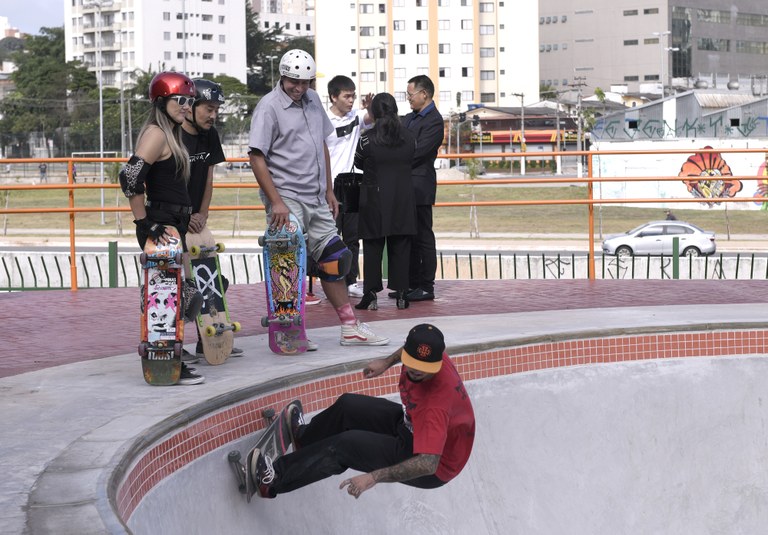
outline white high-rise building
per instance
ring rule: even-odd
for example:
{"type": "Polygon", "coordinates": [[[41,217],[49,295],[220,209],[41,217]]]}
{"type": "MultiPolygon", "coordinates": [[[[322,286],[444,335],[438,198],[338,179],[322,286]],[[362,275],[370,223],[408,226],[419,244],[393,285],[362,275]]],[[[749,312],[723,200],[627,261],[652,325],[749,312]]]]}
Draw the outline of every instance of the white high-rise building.
{"type": "Polygon", "coordinates": [[[355,80],[358,95],[386,91],[394,95],[401,114],[409,111],[406,95],[407,80],[416,75],[427,74],[435,84],[435,99],[441,112],[464,110],[474,104],[492,106],[519,106],[521,98],[514,94],[524,94],[524,102],[537,102],[539,95],[538,6],[536,1],[422,0],[391,0],[375,2],[357,1],[350,2],[318,2],[315,12],[316,57],[318,68],[317,88],[322,98],[327,99],[327,81],[337,74],[343,74],[355,80]]]}
{"type": "Polygon", "coordinates": [[[260,30],[265,32],[280,27],[282,38],[309,37],[314,35],[314,3],[306,0],[252,0],[252,11],[258,15],[259,19],[260,30]]]}
{"type": "Polygon", "coordinates": [[[101,53],[102,79],[104,86],[119,87],[132,81],[136,69],[147,71],[174,70],[183,72],[192,77],[210,77],[226,74],[246,83],[245,14],[245,0],[64,0],[65,10],[66,60],[81,60],[93,71],[97,71],[97,57],[101,53]]]}

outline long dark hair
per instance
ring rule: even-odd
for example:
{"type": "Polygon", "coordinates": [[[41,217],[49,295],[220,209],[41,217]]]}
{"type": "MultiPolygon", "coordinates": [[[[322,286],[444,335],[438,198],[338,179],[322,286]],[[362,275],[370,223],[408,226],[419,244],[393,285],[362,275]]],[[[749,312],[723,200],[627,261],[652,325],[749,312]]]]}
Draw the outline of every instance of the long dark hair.
{"type": "Polygon", "coordinates": [[[391,94],[384,92],[374,96],[371,105],[371,112],[375,121],[375,125],[370,135],[374,143],[388,147],[395,147],[400,145],[404,142],[401,132],[403,127],[397,113],[397,105],[395,99],[391,94]]]}

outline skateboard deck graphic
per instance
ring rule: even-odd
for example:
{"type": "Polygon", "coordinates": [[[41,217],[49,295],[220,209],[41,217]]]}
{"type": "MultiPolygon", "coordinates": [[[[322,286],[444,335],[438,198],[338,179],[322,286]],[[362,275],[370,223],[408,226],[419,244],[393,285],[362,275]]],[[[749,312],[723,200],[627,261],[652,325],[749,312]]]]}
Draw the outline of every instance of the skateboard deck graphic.
{"type": "Polygon", "coordinates": [[[228,460],[233,468],[237,479],[240,492],[246,495],[247,502],[250,502],[253,495],[257,493],[258,484],[253,468],[255,460],[254,456],[257,449],[273,461],[286,453],[292,444],[291,440],[290,417],[287,409],[292,405],[297,405],[300,416],[303,422],[303,409],[300,400],[294,400],[284,407],[279,414],[275,416],[274,409],[266,409],[262,411],[262,416],[270,423],[260,436],[257,442],[248,452],[245,463],[241,462],[241,453],[237,450],[231,451],[228,456],[228,460]]]}
{"type": "Polygon", "coordinates": [[[177,383],[180,377],[184,325],[181,308],[182,266],[182,243],[178,232],[174,227],[166,226],[166,231],[172,235],[167,245],[158,245],[152,239],[148,239],[141,255],[141,264],[144,272],[142,297],[143,303],[141,318],[141,340],[138,350],[141,359],[144,378],[147,383],[153,385],[172,385],[177,383]]]}
{"type": "Polygon", "coordinates": [[[291,214],[288,224],[276,230],[268,228],[264,235],[259,238],[259,243],[263,248],[264,265],[267,272],[266,291],[268,315],[262,318],[262,326],[269,328],[269,349],[278,354],[293,354],[306,352],[307,344],[304,321],[306,270],[306,243],[297,219],[291,214]]]}
{"type": "Polygon", "coordinates": [[[224,363],[232,352],[233,344],[233,332],[240,330],[240,324],[231,321],[227,305],[220,269],[218,253],[224,250],[223,244],[216,244],[209,229],[205,227],[200,233],[188,233],[186,237],[187,244],[190,254],[191,273],[195,281],[198,291],[203,295],[203,302],[200,312],[197,316],[196,321],[206,361],[212,365],[218,365],[224,363]]]}

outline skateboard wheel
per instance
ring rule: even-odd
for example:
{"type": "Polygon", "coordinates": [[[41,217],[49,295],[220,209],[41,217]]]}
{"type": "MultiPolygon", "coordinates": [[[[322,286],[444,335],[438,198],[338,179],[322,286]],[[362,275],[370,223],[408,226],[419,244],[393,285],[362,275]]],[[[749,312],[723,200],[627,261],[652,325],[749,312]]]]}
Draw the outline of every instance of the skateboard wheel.
{"type": "Polygon", "coordinates": [[[194,245],[189,248],[190,255],[197,256],[200,254],[200,247],[196,245],[194,245]]]}
{"type": "Polygon", "coordinates": [[[177,252],[174,257],[174,259],[175,263],[179,266],[181,266],[183,261],[183,255],[181,252],[177,252]]]}
{"type": "Polygon", "coordinates": [[[225,245],[222,243],[217,243],[215,249],[218,253],[221,253],[225,251],[225,245]]]}
{"type": "Polygon", "coordinates": [[[292,321],[294,325],[299,326],[301,326],[303,322],[303,318],[302,317],[297,315],[298,316],[294,316],[293,321],[292,321]]]}
{"type": "Polygon", "coordinates": [[[271,419],[275,417],[275,410],[271,408],[267,408],[267,409],[262,410],[262,416],[267,419],[271,419]]]}
{"type": "Polygon", "coordinates": [[[233,322],[232,327],[233,325],[233,331],[235,332],[239,332],[241,329],[241,324],[238,322],[233,322]]]}
{"type": "Polygon", "coordinates": [[[140,357],[145,358],[147,357],[149,344],[146,342],[141,342],[138,347],[138,353],[140,357]]]}
{"type": "Polygon", "coordinates": [[[259,246],[263,247],[265,243],[265,239],[264,236],[259,236],[258,241],[259,246]]]}
{"type": "Polygon", "coordinates": [[[265,316],[261,318],[261,325],[264,327],[268,327],[269,325],[269,317],[267,316],[265,316]]]}
{"type": "Polygon", "coordinates": [[[140,255],[140,262],[142,267],[145,268],[147,264],[147,259],[148,261],[147,254],[144,252],[143,251],[140,255]]]}
{"type": "Polygon", "coordinates": [[[206,327],[205,332],[206,336],[211,337],[213,337],[216,333],[217,331],[215,327],[210,325],[206,327]]]}
{"type": "Polygon", "coordinates": [[[241,454],[239,450],[234,450],[229,452],[228,457],[228,461],[234,463],[239,462],[241,458],[241,454]]]}
{"type": "Polygon", "coordinates": [[[177,358],[181,358],[181,357],[183,350],[183,344],[180,342],[175,342],[174,345],[173,349],[174,357],[177,358]]]}

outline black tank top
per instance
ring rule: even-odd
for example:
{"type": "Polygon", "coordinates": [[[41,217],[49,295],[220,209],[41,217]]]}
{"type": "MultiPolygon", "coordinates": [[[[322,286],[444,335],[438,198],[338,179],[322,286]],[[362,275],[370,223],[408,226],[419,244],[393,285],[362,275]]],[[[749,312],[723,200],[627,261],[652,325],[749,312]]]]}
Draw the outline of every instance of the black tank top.
{"type": "Polygon", "coordinates": [[[174,156],[173,155],[167,159],[155,162],[152,166],[146,181],[146,195],[148,201],[164,202],[187,206],[191,206],[191,201],[187,190],[187,186],[183,178],[177,178],[176,173],[176,165],[174,156]]]}

